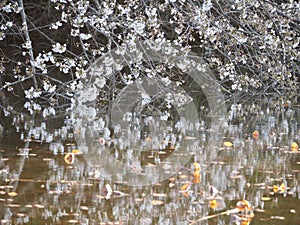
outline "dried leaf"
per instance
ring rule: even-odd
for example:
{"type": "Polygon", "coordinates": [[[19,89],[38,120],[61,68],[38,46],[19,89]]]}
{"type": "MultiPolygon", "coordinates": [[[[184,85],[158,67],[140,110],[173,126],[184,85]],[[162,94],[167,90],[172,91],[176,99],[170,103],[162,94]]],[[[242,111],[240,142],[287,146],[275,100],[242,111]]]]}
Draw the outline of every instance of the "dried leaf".
{"type": "Polygon", "coordinates": [[[259,137],[259,131],[255,130],[252,134],[252,136],[254,139],[258,139],[259,137]]]}
{"type": "Polygon", "coordinates": [[[195,170],[195,172],[198,171],[200,172],[201,168],[199,164],[200,163],[195,162],[194,164],[195,170]]]}
{"type": "Polygon", "coordinates": [[[73,151],[72,149],[72,154],[79,155],[77,154],[82,154],[82,152],[78,149],[74,149],[73,151]]]}
{"type": "Polygon", "coordinates": [[[194,172],[193,177],[193,183],[200,183],[201,181],[201,174],[200,174],[196,172],[194,172]]]}
{"type": "Polygon", "coordinates": [[[181,192],[185,192],[189,190],[190,186],[190,183],[187,183],[183,185],[180,189],[181,192]]]}
{"type": "Polygon", "coordinates": [[[273,185],[273,191],[274,193],[278,193],[279,189],[280,188],[276,185],[273,185]]]}
{"type": "Polygon", "coordinates": [[[67,153],[64,158],[64,161],[68,164],[73,164],[75,159],[74,155],[71,153],[67,153]]]}
{"type": "Polygon", "coordinates": [[[294,152],[298,151],[299,146],[298,145],[296,142],[293,142],[291,145],[291,150],[294,152]]]}
{"type": "Polygon", "coordinates": [[[249,201],[245,200],[241,200],[236,203],[236,208],[241,211],[245,210],[249,210],[253,208],[252,207],[249,201]]]}
{"type": "Polygon", "coordinates": [[[212,199],[214,200],[210,200],[209,203],[209,207],[214,210],[221,204],[219,203],[218,203],[216,199],[212,199]]]}

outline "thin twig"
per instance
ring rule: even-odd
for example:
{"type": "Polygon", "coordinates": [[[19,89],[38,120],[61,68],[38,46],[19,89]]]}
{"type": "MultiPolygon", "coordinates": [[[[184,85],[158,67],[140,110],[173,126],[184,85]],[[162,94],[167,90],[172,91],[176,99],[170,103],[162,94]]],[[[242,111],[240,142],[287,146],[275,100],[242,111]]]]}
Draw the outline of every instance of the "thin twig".
{"type": "Polygon", "coordinates": [[[236,213],[237,213],[241,210],[234,208],[236,209],[232,209],[219,213],[215,214],[202,217],[196,220],[191,222],[190,224],[189,222],[189,225],[193,225],[198,223],[204,220],[206,220],[220,216],[224,215],[228,215],[236,213]]]}

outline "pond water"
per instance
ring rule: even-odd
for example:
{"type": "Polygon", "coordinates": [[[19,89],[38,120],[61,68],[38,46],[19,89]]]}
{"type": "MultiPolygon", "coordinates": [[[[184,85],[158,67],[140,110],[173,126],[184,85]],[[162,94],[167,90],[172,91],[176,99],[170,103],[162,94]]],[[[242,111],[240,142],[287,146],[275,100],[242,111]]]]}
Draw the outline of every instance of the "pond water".
{"type": "MultiPolygon", "coordinates": [[[[191,142],[194,149],[188,153],[189,157],[183,164],[175,168],[169,167],[169,177],[147,185],[131,185],[119,174],[110,175],[104,174],[99,165],[88,163],[90,159],[83,148],[78,148],[72,130],[56,129],[48,130],[47,137],[41,142],[41,131],[37,129],[28,133],[4,131],[1,142],[0,159],[0,214],[1,224],[138,224],[142,225],[159,224],[277,224],[300,224],[300,218],[300,157],[299,150],[293,142],[300,143],[300,111],[299,106],[285,106],[275,110],[267,109],[263,110],[250,106],[245,112],[236,106],[231,108],[229,121],[224,124],[222,132],[214,132],[204,123],[200,125],[199,131],[200,135],[197,139],[190,136],[181,137],[191,142]],[[207,148],[205,144],[208,137],[215,144],[207,148]]],[[[156,138],[143,137],[135,146],[141,145],[140,150],[129,152],[128,148],[120,146],[120,140],[99,140],[98,148],[110,149],[107,153],[126,163],[136,156],[141,164],[131,168],[133,174],[147,173],[151,168],[163,163],[175,152],[177,137],[172,141],[170,136],[160,149],[153,148],[156,138]]],[[[94,161],[100,160],[96,154],[94,161]]],[[[39,127],[45,126],[40,121],[39,127]]]]}

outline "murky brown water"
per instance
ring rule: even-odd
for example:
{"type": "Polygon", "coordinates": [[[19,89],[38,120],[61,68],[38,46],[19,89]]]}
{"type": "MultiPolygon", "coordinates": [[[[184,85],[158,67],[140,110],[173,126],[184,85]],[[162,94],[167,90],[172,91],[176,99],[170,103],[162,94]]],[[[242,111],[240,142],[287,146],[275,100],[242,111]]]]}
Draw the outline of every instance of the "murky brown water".
{"type": "MultiPolygon", "coordinates": [[[[299,107],[292,110],[289,117],[286,111],[284,116],[276,114],[262,117],[259,122],[249,124],[240,122],[226,127],[225,137],[219,137],[207,131],[206,134],[214,138],[217,155],[213,160],[206,162],[201,162],[201,154],[194,154],[188,162],[180,168],[176,174],[165,180],[148,186],[132,187],[121,181],[117,182],[103,178],[97,167],[88,164],[85,159],[84,154],[74,155],[75,159],[72,164],[64,159],[67,152],[77,149],[71,139],[63,139],[64,152],[58,151],[55,155],[49,143],[40,143],[33,140],[29,142],[19,140],[20,133],[5,134],[2,140],[0,156],[0,214],[1,224],[145,224],[172,224],[176,225],[185,224],[300,224],[300,186],[299,182],[300,160],[299,150],[293,152],[291,148],[292,142],[300,142],[299,107]],[[235,205],[242,200],[247,200],[253,207],[247,211],[237,210],[235,205]],[[255,130],[259,131],[259,137],[255,138],[252,133],[255,130]]],[[[141,160],[143,165],[159,163],[153,159],[158,157],[161,163],[172,151],[172,146],[168,146],[165,150],[159,152],[149,150],[143,153],[141,160]]],[[[117,150],[112,149],[110,153],[115,155],[117,150]]],[[[196,147],[201,148],[201,139],[196,147]]],[[[204,149],[203,154],[211,150],[204,149]]]]}

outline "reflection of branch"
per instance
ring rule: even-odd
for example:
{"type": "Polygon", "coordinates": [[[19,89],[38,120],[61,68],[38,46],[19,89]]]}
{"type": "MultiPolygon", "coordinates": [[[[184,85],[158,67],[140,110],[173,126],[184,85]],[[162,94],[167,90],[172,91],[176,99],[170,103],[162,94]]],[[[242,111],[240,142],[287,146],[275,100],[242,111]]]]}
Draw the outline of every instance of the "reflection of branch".
{"type": "MultiPolygon", "coordinates": [[[[22,174],[26,159],[26,156],[22,156],[19,163],[20,163],[18,173],[18,178],[17,178],[13,188],[13,191],[16,191],[17,190],[21,175],[22,174]]],[[[27,140],[25,144],[24,148],[29,148],[31,135],[31,132],[33,128],[33,123],[32,123],[27,135],[27,140]]],[[[32,118],[33,122],[34,121],[35,113],[33,113],[32,118]]]]}
{"type": "Polygon", "coordinates": [[[21,9],[21,13],[23,25],[24,32],[25,36],[26,44],[28,44],[29,45],[28,50],[29,50],[30,62],[33,72],[32,76],[34,83],[34,87],[37,88],[37,81],[35,75],[35,66],[33,65],[34,61],[34,56],[31,41],[28,29],[27,21],[26,20],[26,16],[23,3],[23,0],[19,0],[19,2],[21,9]]]}

